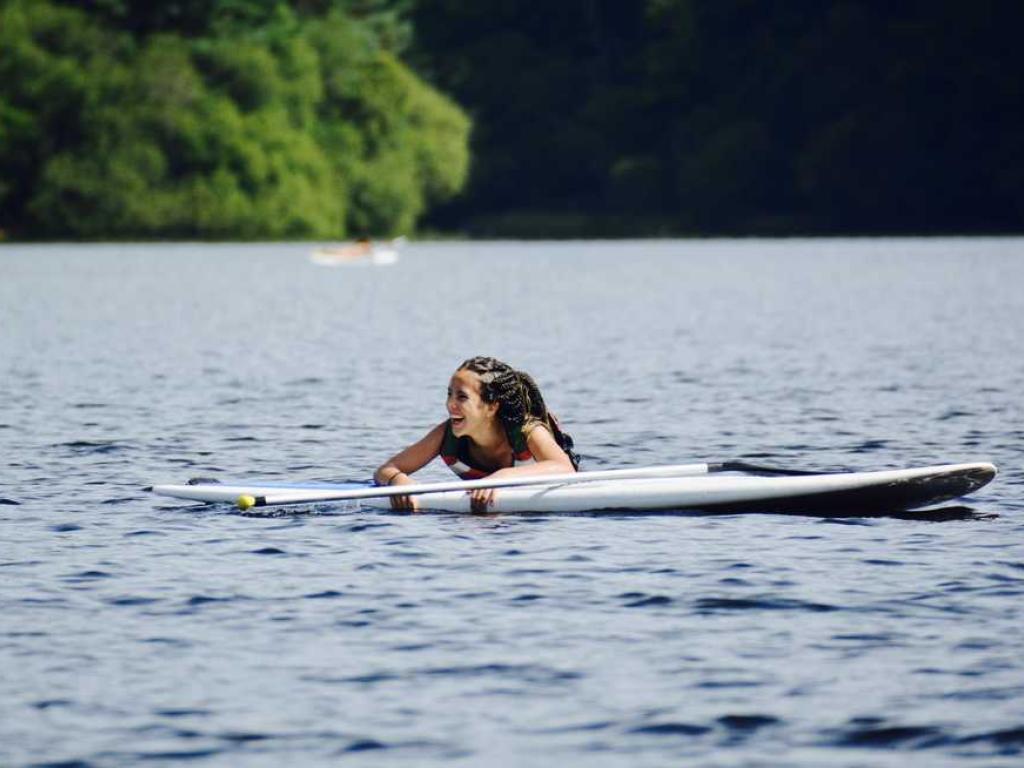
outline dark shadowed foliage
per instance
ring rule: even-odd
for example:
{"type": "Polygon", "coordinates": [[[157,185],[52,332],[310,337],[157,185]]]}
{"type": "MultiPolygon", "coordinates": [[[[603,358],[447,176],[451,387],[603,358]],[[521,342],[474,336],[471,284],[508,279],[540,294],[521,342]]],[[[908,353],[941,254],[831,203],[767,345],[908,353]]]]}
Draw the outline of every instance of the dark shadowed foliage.
{"type": "Polygon", "coordinates": [[[769,4],[737,0],[649,0],[643,3],[573,0],[542,8],[526,0],[510,0],[495,6],[459,0],[419,0],[414,18],[420,69],[470,111],[476,121],[473,176],[467,193],[437,214],[438,222],[495,234],[547,229],[549,234],[703,232],[716,233],[1014,231],[1024,222],[1024,104],[1020,74],[1024,67],[1017,39],[1024,17],[1024,5],[1007,2],[804,2],[769,4]]]}

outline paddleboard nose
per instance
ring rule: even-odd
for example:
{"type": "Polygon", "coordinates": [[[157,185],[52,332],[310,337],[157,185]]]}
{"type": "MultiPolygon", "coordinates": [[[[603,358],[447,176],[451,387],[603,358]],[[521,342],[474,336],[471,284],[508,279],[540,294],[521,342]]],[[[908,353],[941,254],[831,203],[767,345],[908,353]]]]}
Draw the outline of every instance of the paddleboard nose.
{"type": "Polygon", "coordinates": [[[998,473],[998,469],[994,464],[988,463],[979,463],[976,467],[969,470],[966,474],[970,487],[965,493],[969,493],[982,487],[992,481],[998,473]]]}

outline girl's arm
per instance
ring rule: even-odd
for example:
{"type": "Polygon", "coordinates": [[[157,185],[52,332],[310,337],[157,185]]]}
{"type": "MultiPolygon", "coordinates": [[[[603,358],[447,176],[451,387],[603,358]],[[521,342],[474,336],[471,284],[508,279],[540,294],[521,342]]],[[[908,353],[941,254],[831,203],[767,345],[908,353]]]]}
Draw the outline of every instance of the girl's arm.
{"type": "MultiPolygon", "coordinates": [[[[374,481],[379,485],[395,485],[410,484],[414,481],[408,475],[419,470],[439,454],[447,421],[445,421],[431,429],[423,438],[407,447],[391,458],[377,469],[374,474],[374,481]]],[[[392,509],[402,509],[411,510],[417,508],[414,498],[407,496],[390,497],[392,509]]]]}
{"type": "MultiPolygon", "coordinates": [[[[526,435],[527,445],[534,458],[534,463],[501,469],[488,476],[489,480],[503,477],[574,473],[575,469],[568,455],[558,444],[551,432],[543,424],[538,424],[526,435]]],[[[470,492],[472,510],[476,512],[486,512],[487,508],[492,505],[496,497],[497,489],[477,489],[470,492]]]]}

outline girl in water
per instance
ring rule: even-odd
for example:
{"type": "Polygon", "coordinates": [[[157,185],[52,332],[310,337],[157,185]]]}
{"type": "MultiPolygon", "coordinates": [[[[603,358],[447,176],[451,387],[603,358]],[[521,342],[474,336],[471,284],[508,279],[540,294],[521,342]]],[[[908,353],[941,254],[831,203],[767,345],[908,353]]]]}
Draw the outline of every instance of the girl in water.
{"type": "MultiPolygon", "coordinates": [[[[561,430],[554,416],[547,409],[537,385],[529,375],[491,357],[474,357],[462,363],[449,381],[446,404],[449,418],[433,428],[422,438],[395,455],[375,471],[374,480],[379,485],[401,485],[414,483],[409,476],[438,456],[458,475],[465,480],[575,472],[580,461],[573,451],[573,439],[561,430]]],[[[494,501],[497,489],[477,489],[470,492],[472,510],[483,513],[494,501]]],[[[393,509],[415,510],[418,504],[412,496],[395,496],[390,498],[393,509]]]]}

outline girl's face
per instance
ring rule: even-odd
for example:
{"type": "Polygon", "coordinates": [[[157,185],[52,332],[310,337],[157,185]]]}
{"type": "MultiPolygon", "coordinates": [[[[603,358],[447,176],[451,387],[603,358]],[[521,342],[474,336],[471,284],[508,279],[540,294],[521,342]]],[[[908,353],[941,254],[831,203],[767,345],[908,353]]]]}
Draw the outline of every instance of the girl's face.
{"type": "Polygon", "coordinates": [[[461,368],[452,376],[448,388],[446,404],[453,432],[458,437],[465,436],[482,435],[492,428],[499,407],[498,403],[485,403],[481,396],[481,382],[478,374],[461,368]]]}

